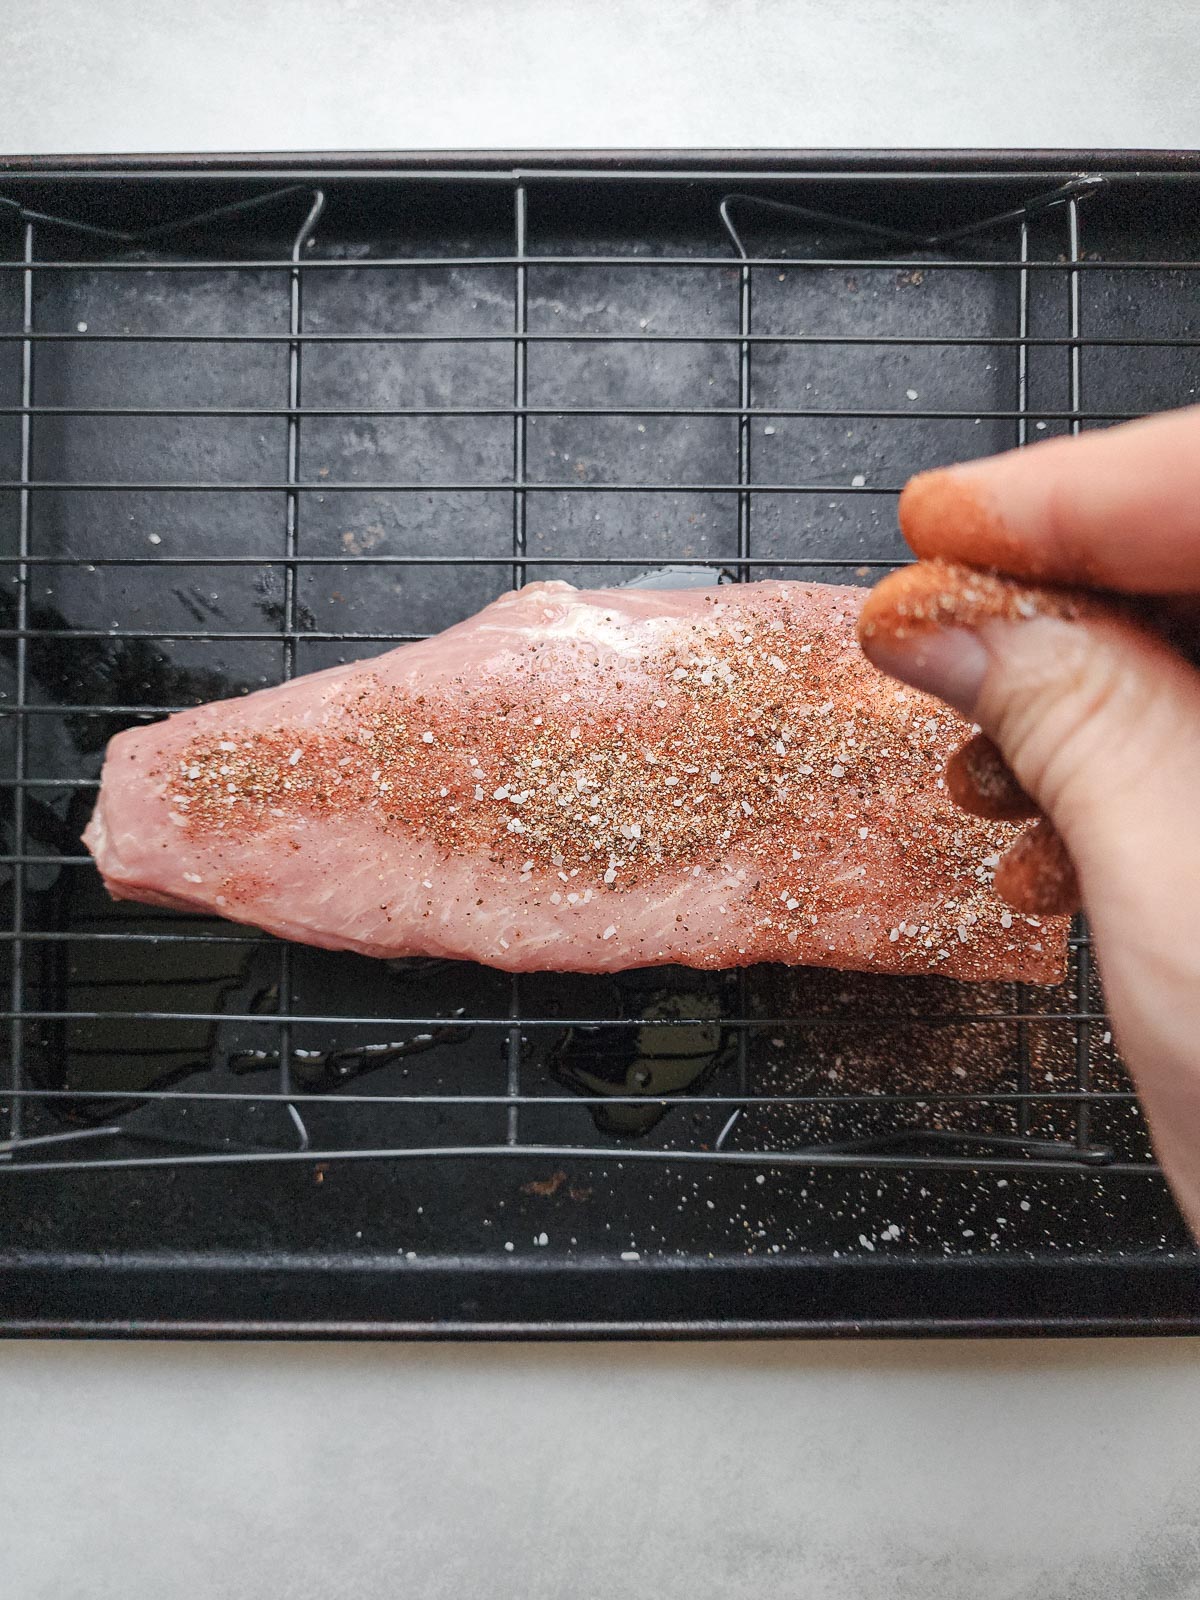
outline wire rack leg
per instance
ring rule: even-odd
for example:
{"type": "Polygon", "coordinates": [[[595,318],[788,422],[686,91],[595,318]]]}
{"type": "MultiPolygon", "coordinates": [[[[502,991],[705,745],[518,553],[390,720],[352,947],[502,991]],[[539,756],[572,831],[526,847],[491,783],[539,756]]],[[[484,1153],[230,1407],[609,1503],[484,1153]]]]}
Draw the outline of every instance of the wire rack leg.
{"type": "MultiPolygon", "coordinates": [[[[1028,386],[1029,372],[1028,353],[1030,276],[1027,265],[1029,258],[1029,222],[1023,218],[1019,230],[1019,253],[1022,266],[1018,281],[1017,404],[1016,441],[1017,448],[1024,448],[1028,442],[1028,386]]],[[[1015,985],[1015,1006],[1020,1019],[1017,1024],[1017,1050],[1018,1090],[1022,1096],[1018,1108],[1018,1132],[1027,1137],[1031,1130],[1031,1106],[1029,1097],[1032,1082],[1029,1025],[1025,1018],[1029,1004],[1028,986],[1019,982],[1015,985]]]]}
{"type": "MultiPolygon", "coordinates": [[[[737,503],[737,577],[740,582],[752,581],[753,575],[750,565],[752,504],[751,408],[752,402],[751,334],[752,330],[752,269],[744,263],[739,273],[739,324],[737,478],[739,489],[737,503]]],[[[738,1092],[743,1098],[749,1091],[748,1031],[746,1025],[750,992],[745,970],[742,966],[737,973],[737,1008],[741,1024],[737,1030],[736,1057],[738,1092]]],[[[737,1106],[717,1135],[716,1148],[726,1148],[742,1115],[742,1106],[737,1106]]],[[[727,211],[721,214],[736,243],[727,211]]]]}
{"type": "MultiPolygon", "coordinates": [[[[527,188],[519,181],[514,188],[514,243],[518,263],[514,269],[513,424],[512,587],[519,588],[526,582],[527,522],[527,495],[524,487],[527,467],[527,423],[528,375],[526,334],[528,329],[527,268],[519,263],[527,252],[527,188]]],[[[512,974],[509,1013],[513,1023],[507,1034],[507,1091],[513,1102],[506,1108],[506,1143],[516,1146],[520,1137],[520,1111],[517,1102],[521,1092],[521,997],[519,975],[512,974]]]]}
{"type": "MultiPolygon", "coordinates": [[[[301,254],[324,208],[325,196],[320,190],[313,192],[311,207],[292,244],[293,267],[289,276],[289,331],[293,337],[288,356],[287,482],[285,526],[283,676],[286,681],[295,675],[296,659],[299,504],[299,409],[301,397],[301,345],[298,338],[302,328],[302,277],[299,267],[301,254]]],[[[291,1088],[293,985],[292,948],[286,941],[280,945],[279,982],[279,1085],[285,1095],[291,1088]]],[[[302,1149],[308,1146],[308,1137],[302,1116],[294,1104],[288,1104],[288,1112],[298,1131],[302,1149]]]]}
{"type": "MultiPolygon", "coordinates": [[[[1068,379],[1071,435],[1078,436],[1083,428],[1079,416],[1082,404],[1080,273],[1072,270],[1068,278],[1068,307],[1070,344],[1068,348],[1069,368],[1068,379]]],[[[1077,1086],[1082,1095],[1088,1095],[1091,1087],[1091,1065],[1090,1056],[1091,1024],[1081,1019],[1076,1026],[1076,1072],[1077,1086]]],[[[1082,1015],[1088,1011],[1087,997],[1090,986],[1090,949],[1086,940],[1081,940],[1076,951],[1077,1008],[1082,1015]]],[[[1068,258],[1073,264],[1081,259],[1080,219],[1080,199],[1074,196],[1067,202],[1068,258]]],[[[1085,1098],[1078,1102],[1076,1140],[1080,1149],[1090,1144],[1092,1137],[1090,1102],[1085,1098]]]]}
{"type": "MultiPolygon", "coordinates": [[[[20,433],[19,560],[16,577],[15,693],[17,706],[25,706],[28,698],[28,645],[32,496],[31,490],[33,373],[33,275],[35,234],[33,222],[26,222],[23,232],[23,333],[21,365],[21,393],[23,410],[20,433]]],[[[13,815],[15,860],[13,864],[10,1045],[12,1090],[9,1137],[15,1143],[21,1140],[24,1124],[22,1090],[24,1078],[25,1006],[25,865],[22,858],[27,854],[26,826],[27,728],[25,716],[18,714],[15,731],[13,815]]]]}

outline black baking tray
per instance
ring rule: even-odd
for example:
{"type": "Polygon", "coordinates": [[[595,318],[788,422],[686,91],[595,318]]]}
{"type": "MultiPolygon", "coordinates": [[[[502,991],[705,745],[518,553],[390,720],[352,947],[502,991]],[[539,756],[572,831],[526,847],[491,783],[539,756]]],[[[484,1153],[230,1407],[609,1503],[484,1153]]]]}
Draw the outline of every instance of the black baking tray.
{"type": "Polygon", "coordinates": [[[1051,990],[763,968],[705,976],[669,969],[612,979],[508,977],[462,963],[377,963],[285,945],[224,924],[108,902],[79,846],[105,741],[122,726],[445,627],[526,578],[625,583],[669,567],[677,581],[796,575],[865,583],[903,558],[894,495],[913,470],[1188,402],[1200,375],[1200,165],[1194,153],[566,153],[0,160],[0,965],[8,1062],[0,1098],[0,1323],[8,1333],[482,1336],[1180,1332],[1200,1324],[1197,1257],[1158,1172],[1108,1026],[1086,927],[1074,930],[1069,981],[1051,990]]]}

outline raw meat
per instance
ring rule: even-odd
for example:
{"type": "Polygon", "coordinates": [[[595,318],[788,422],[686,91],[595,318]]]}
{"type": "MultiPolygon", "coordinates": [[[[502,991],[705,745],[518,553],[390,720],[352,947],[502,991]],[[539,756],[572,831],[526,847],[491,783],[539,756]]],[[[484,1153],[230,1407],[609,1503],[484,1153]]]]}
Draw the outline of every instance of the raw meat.
{"type": "Polygon", "coordinates": [[[531,584],[433,639],[121,733],[109,745],[98,804],[84,837],[113,896],[220,914],[304,942],[380,956],[431,954],[474,959],[512,970],[608,971],[668,962],[708,968],[777,961],[976,979],[1056,982],[1064,972],[1066,920],[1013,913],[992,892],[992,869],[1017,830],[958,812],[940,774],[968,728],[942,706],[879,675],[859,652],[854,631],[863,591],[815,584],[767,582],[707,589],[578,591],[562,583],[531,584]]]}

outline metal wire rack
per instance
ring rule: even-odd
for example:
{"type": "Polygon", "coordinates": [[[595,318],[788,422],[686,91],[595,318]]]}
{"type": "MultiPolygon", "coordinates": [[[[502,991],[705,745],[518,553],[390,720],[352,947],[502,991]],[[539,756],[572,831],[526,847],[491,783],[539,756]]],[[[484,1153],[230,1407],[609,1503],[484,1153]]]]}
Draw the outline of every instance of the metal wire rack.
{"type": "Polygon", "coordinates": [[[385,968],[289,946],[232,926],[106,903],[77,840],[107,737],[126,724],[429,633],[533,575],[617,583],[664,564],[734,581],[792,572],[860,581],[901,561],[892,500],[915,468],[1188,401],[1195,383],[1197,235],[1175,198],[1194,177],[1168,172],[620,170],[596,169],[354,172],[69,174],[0,181],[0,635],[7,991],[4,1174],[296,1167],[321,1174],[344,1162],[602,1163],[923,1174],[1154,1176],[1155,1168],[1101,1008],[1086,927],[1074,931],[1072,979],[1059,991],[780,972],[633,974],[628,981],[513,978],[431,962],[385,968]]]}

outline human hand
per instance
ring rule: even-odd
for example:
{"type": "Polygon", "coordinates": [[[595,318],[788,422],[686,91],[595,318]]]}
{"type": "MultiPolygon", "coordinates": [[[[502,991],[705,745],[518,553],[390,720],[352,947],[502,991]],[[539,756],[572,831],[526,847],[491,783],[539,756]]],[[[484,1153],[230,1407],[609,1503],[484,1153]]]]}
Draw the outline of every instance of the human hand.
{"type": "Polygon", "coordinates": [[[1038,585],[1072,585],[1137,599],[1102,600],[979,580],[966,604],[962,568],[918,567],[885,579],[865,606],[859,632],[865,652],[880,669],[944,699],[981,726],[1004,758],[993,775],[1003,788],[1007,765],[1012,815],[1043,813],[1033,853],[1070,876],[1069,855],[1094,935],[1116,1038],[1141,1096],[1159,1156],[1189,1225],[1200,1236],[1200,674],[1189,655],[1200,643],[1200,407],[917,476],[900,497],[900,525],[915,554],[999,571],[1038,585]],[[906,604],[910,626],[894,626],[906,604]]]}

